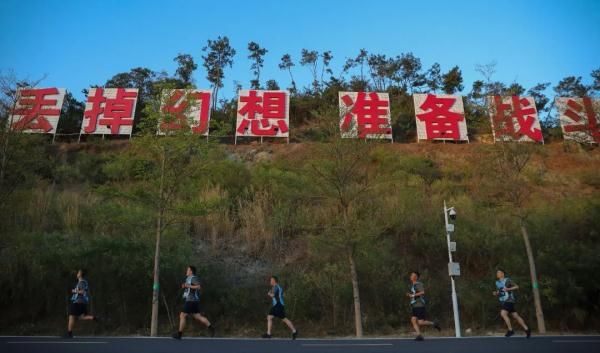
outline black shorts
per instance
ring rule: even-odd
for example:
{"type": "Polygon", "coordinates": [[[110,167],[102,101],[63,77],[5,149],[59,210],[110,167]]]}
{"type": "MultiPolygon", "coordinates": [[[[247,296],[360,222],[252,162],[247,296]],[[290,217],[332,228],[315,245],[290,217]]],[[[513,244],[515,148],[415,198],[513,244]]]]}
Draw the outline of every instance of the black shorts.
{"type": "Polygon", "coordinates": [[[78,317],[83,315],[87,315],[87,304],[83,303],[70,303],[68,312],[70,316],[76,316],[78,317]]]}
{"type": "Polygon", "coordinates": [[[197,301],[186,301],[183,307],[183,308],[182,312],[188,314],[197,314],[201,312],[200,309],[200,303],[197,301]]]}
{"type": "Polygon", "coordinates": [[[286,317],[285,309],[283,305],[279,304],[275,304],[277,305],[272,306],[269,312],[269,315],[282,319],[285,319],[286,317]]]}
{"type": "Polygon", "coordinates": [[[509,313],[515,313],[516,311],[515,307],[515,303],[511,302],[504,302],[502,303],[501,304],[501,310],[504,310],[508,312],[509,313]]]}
{"type": "Polygon", "coordinates": [[[426,308],[424,307],[413,307],[412,310],[412,316],[417,318],[419,320],[425,320],[426,318],[426,308]]]}

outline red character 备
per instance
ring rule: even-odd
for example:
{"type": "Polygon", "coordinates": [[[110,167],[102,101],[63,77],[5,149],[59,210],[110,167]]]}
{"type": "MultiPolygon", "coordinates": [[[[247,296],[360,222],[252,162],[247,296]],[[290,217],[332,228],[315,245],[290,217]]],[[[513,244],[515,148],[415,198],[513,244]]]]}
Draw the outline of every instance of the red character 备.
{"type": "Polygon", "coordinates": [[[421,99],[423,95],[415,95],[415,106],[419,109],[416,109],[417,125],[419,136],[424,136],[428,140],[467,140],[466,131],[466,123],[462,106],[462,100],[457,109],[452,110],[457,104],[459,97],[446,95],[442,96],[431,94],[427,94],[424,100],[421,99]],[[423,103],[417,103],[418,100],[423,103]],[[461,110],[459,112],[454,110],[461,110]]]}

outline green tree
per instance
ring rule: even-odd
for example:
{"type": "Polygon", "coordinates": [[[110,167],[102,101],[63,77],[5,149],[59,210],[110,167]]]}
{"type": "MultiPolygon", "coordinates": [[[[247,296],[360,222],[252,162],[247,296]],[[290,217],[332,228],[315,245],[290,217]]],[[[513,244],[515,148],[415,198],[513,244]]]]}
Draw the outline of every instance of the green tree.
{"type": "Polygon", "coordinates": [[[194,61],[192,56],[188,54],[180,54],[175,57],[173,61],[177,62],[178,66],[176,70],[176,74],[183,83],[185,85],[189,85],[193,83],[192,77],[193,73],[197,68],[197,64],[194,61]]]}
{"type": "Polygon", "coordinates": [[[284,54],[281,59],[281,61],[279,64],[279,69],[288,71],[291,81],[291,88],[290,90],[292,94],[296,94],[297,90],[296,84],[293,76],[291,68],[296,65],[293,62],[290,54],[284,54]]]}
{"type": "Polygon", "coordinates": [[[201,50],[207,54],[202,56],[204,62],[203,65],[207,72],[207,80],[211,83],[213,90],[213,99],[212,106],[215,110],[218,100],[218,95],[219,89],[223,87],[224,71],[227,66],[232,67],[233,63],[233,58],[236,53],[235,49],[231,47],[229,40],[227,36],[222,37],[220,36],[215,40],[208,40],[206,45],[201,50]]]}
{"type": "Polygon", "coordinates": [[[248,49],[249,53],[248,58],[252,60],[251,68],[253,72],[255,78],[251,81],[251,85],[252,89],[260,89],[260,76],[261,70],[264,64],[264,57],[268,51],[267,49],[261,48],[259,44],[253,41],[248,43],[248,49]]]}

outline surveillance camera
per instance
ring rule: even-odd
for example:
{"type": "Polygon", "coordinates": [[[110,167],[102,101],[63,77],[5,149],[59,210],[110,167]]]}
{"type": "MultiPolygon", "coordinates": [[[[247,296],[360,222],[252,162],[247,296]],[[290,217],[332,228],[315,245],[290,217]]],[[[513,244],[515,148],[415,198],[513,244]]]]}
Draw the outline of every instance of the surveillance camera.
{"type": "Polygon", "coordinates": [[[454,208],[455,207],[453,207],[449,209],[448,214],[451,220],[456,220],[457,214],[454,208]]]}

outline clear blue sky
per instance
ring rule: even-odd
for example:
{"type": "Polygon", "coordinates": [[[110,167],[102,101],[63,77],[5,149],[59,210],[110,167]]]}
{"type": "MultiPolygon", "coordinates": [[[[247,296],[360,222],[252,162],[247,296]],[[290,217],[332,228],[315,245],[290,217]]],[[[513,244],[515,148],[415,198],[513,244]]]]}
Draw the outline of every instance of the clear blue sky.
{"type": "MultiPolygon", "coordinates": [[[[290,1],[264,1],[104,0],[1,0],[0,5],[0,70],[12,69],[21,77],[33,79],[48,75],[42,85],[65,87],[82,99],[80,91],[92,84],[102,84],[113,75],[140,66],[172,74],[176,66],[172,59],[179,53],[190,53],[199,65],[194,78],[198,87],[208,87],[201,61],[201,49],[207,41],[221,35],[228,36],[237,52],[233,69],[227,69],[223,95],[234,96],[234,79],[247,87],[251,78],[250,62],[247,58],[247,43],[253,40],[268,49],[262,79],[275,78],[283,88],[289,86],[289,77],[276,67],[282,55],[289,52],[296,61],[301,49],[332,50],[334,73],[338,73],[346,57],[355,57],[360,48],[365,48],[370,52],[394,55],[410,51],[422,59],[425,68],[438,61],[445,72],[455,64],[461,67],[465,80],[465,91],[470,90],[471,82],[479,77],[474,65],[497,61],[496,79],[508,83],[516,81],[528,88],[538,82],[550,81],[554,85],[566,75],[583,76],[586,82],[590,82],[589,73],[600,66],[600,0],[544,0],[396,1],[312,0],[290,1]]],[[[303,86],[309,85],[309,72],[307,68],[296,66],[296,81],[303,86]]]]}

